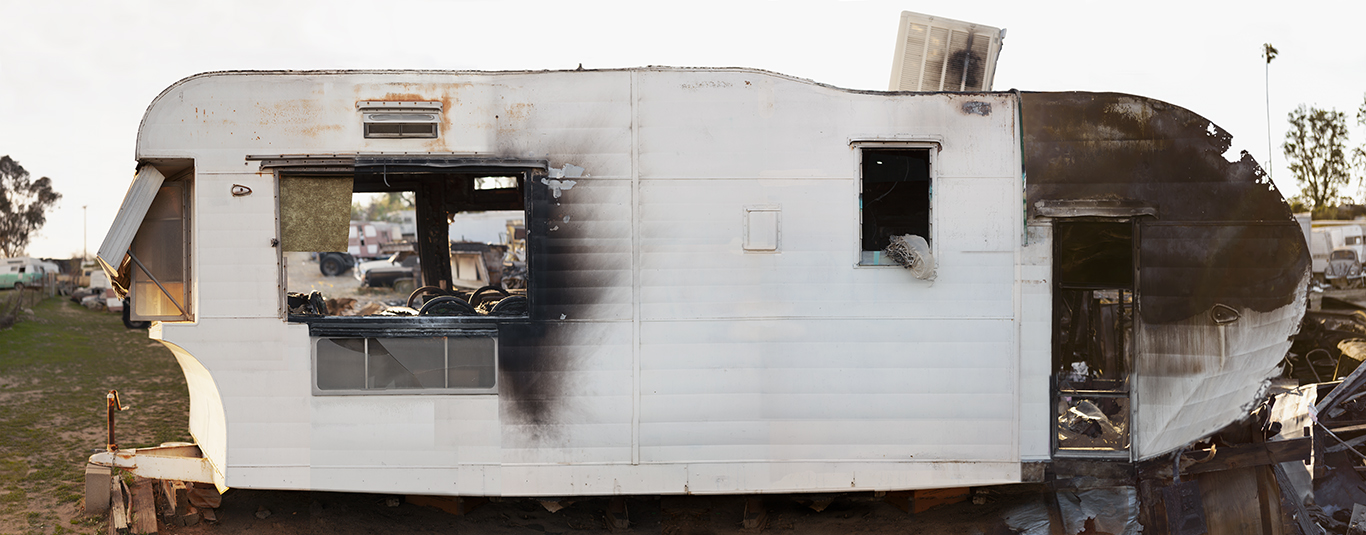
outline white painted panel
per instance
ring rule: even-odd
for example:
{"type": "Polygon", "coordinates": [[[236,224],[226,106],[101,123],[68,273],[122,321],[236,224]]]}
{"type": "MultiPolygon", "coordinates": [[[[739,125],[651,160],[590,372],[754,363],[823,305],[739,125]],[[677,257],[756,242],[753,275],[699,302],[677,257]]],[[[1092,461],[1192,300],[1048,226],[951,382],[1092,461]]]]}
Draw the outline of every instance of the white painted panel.
{"type": "Polygon", "coordinates": [[[781,78],[743,70],[698,72],[659,70],[638,73],[638,109],[641,177],[656,178],[849,177],[854,172],[849,145],[850,139],[942,138],[940,177],[1018,176],[1020,170],[1012,144],[1015,133],[1015,97],[1005,94],[930,94],[911,99],[872,94],[851,94],[835,88],[789,82],[781,78]],[[992,112],[986,116],[964,112],[964,102],[988,102],[992,112]]]}
{"type": "Polygon", "coordinates": [[[1013,428],[1016,380],[1011,371],[1013,333],[1010,320],[814,320],[646,322],[642,324],[641,455],[643,462],[681,462],[702,460],[815,459],[842,460],[853,458],[1016,459],[1013,433],[1000,431],[1013,428]]]}
{"type": "Polygon", "coordinates": [[[1020,376],[1020,457],[1026,460],[1045,460],[1051,457],[1052,408],[1049,389],[1052,361],[1052,255],[1051,226],[1029,227],[1028,245],[1021,249],[1019,277],[1021,289],[1020,376]]]}
{"type": "Polygon", "coordinates": [[[240,173],[228,174],[206,171],[197,174],[193,189],[192,226],[194,233],[191,239],[193,267],[191,273],[194,290],[191,301],[196,304],[200,320],[217,317],[264,317],[277,315],[279,308],[279,272],[277,266],[278,250],[270,244],[276,238],[274,180],[271,174],[240,173]],[[232,184],[242,184],[252,188],[253,194],[235,198],[231,192],[232,184]]]}
{"type": "Polygon", "coordinates": [[[959,251],[991,251],[1004,252],[1016,250],[1021,241],[1020,228],[1024,207],[1022,183],[1017,177],[964,179],[944,178],[935,181],[933,224],[933,231],[939,249],[959,251]]]}
{"type": "Polygon", "coordinates": [[[461,495],[469,496],[500,495],[499,467],[475,465],[466,465],[457,467],[413,467],[409,468],[376,466],[367,466],[350,468],[330,467],[314,467],[308,471],[310,489],[324,491],[347,491],[356,487],[358,481],[365,481],[364,486],[371,492],[395,494],[461,495]]]}
{"type": "MultiPolygon", "coordinates": [[[[938,278],[934,282],[922,281],[900,268],[856,268],[857,248],[856,188],[853,180],[646,180],[641,182],[641,310],[644,320],[728,317],[893,317],[1012,316],[1013,254],[962,254],[952,249],[954,242],[940,246],[938,278]],[[782,203],[782,252],[772,255],[743,254],[744,220],[733,216],[748,204],[782,203]]],[[[973,181],[1004,186],[1008,181],[973,181]]],[[[997,225],[1014,225],[1005,220],[997,225]]]]}

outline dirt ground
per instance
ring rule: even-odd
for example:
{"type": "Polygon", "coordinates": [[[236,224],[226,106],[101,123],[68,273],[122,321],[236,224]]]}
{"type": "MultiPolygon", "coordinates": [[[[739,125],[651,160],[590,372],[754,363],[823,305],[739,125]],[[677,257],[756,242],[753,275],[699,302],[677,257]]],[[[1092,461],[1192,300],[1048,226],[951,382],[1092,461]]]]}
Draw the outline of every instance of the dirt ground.
{"type": "MultiPolygon", "coordinates": [[[[131,410],[119,414],[118,439],[121,446],[136,447],[190,439],[185,429],[188,416],[188,396],[181,370],[165,346],[148,339],[145,331],[126,330],[118,314],[87,309],[59,296],[28,303],[15,326],[0,331],[0,533],[93,533],[101,526],[102,520],[85,518],[82,513],[84,466],[89,455],[106,444],[106,391],[116,388],[131,410]]],[[[14,290],[0,291],[0,303],[14,297],[14,290]]]]}
{"type": "Polygon", "coordinates": [[[388,288],[375,288],[361,287],[353,268],[338,276],[329,277],[322,275],[317,262],[309,258],[310,253],[298,252],[285,253],[287,268],[286,272],[288,292],[308,293],[314,291],[320,292],[324,298],[352,298],[357,300],[353,310],[358,310],[373,301],[392,305],[405,301],[408,295],[401,295],[388,288]]]}
{"type": "Polygon", "coordinates": [[[1002,535],[1013,533],[1006,525],[1002,516],[1021,503],[1038,498],[1031,494],[989,493],[985,504],[977,505],[969,501],[911,514],[872,494],[764,496],[761,500],[768,517],[758,529],[746,529],[742,526],[746,496],[638,496],[625,499],[630,525],[626,530],[611,528],[606,512],[609,499],[604,497],[579,499],[553,514],[536,499],[504,499],[485,502],[463,515],[454,515],[435,508],[407,503],[400,497],[369,494],[230,490],[224,497],[216,525],[201,524],[185,528],[163,524],[160,533],[195,535],[294,534],[443,533],[466,534],[493,534],[658,533],[668,535],[703,535],[777,533],[843,535],[848,533],[1002,535]],[[834,498],[820,513],[808,505],[812,498],[834,498]],[[390,506],[390,498],[399,498],[397,506],[390,506]]]}

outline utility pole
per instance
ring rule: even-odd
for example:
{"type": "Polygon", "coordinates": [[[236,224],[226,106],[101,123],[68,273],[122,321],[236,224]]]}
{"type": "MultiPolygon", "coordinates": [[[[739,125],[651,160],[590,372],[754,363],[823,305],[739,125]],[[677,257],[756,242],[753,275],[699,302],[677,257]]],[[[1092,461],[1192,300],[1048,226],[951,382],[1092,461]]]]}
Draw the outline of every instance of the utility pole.
{"type": "Polygon", "coordinates": [[[82,205],[83,213],[83,245],[81,269],[83,270],[88,257],[87,247],[88,243],[88,210],[87,212],[88,205],[82,205]]]}
{"type": "Polygon", "coordinates": [[[1269,64],[1278,54],[1276,48],[1269,43],[1264,43],[1265,75],[1264,81],[1265,87],[1267,124],[1268,146],[1267,172],[1270,178],[1274,178],[1273,170],[1274,166],[1272,159],[1274,154],[1272,151],[1272,140],[1269,103],[1269,64]]]}

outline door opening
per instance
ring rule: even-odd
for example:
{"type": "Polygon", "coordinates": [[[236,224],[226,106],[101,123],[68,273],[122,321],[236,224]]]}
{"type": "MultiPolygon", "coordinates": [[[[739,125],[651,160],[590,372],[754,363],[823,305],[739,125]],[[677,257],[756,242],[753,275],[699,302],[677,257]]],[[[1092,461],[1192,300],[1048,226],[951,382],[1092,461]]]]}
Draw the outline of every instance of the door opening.
{"type": "Polygon", "coordinates": [[[1136,303],[1135,282],[1134,224],[1129,221],[1059,221],[1054,227],[1053,374],[1053,454],[1060,456],[1128,457],[1131,440],[1130,372],[1132,368],[1134,313],[1136,303]]]}

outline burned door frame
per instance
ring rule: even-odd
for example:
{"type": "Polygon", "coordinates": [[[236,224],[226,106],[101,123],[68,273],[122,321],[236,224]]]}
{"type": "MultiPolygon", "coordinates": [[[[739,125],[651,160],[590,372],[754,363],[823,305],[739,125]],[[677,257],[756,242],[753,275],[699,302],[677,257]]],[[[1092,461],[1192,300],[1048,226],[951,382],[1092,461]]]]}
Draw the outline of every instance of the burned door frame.
{"type": "Polygon", "coordinates": [[[1052,279],[1050,397],[1050,452],[1053,457],[1075,457],[1129,459],[1133,456],[1133,435],[1137,412],[1132,380],[1140,325],[1139,251],[1141,224],[1136,217],[1085,216],[1052,218],[1052,279]],[[1067,252],[1064,247],[1074,241],[1088,238],[1128,243],[1126,247],[1079,247],[1067,252]],[[1075,433],[1085,446],[1064,445],[1061,437],[1064,415],[1069,417],[1068,433],[1075,433]],[[1082,265],[1086,275],[1064,273],[1067,261],[1082,265]],[[1115,433],[1119,446],[1107,446],[1103,437],[1108,433],[1115,433]],[[1092,321],[1112,322],[1109,330],[1091,326],[1092,321]],[[1124,414],[1124,421],[1116,427],[1111,418],[1124,414]],[[1105,344],[1117,353],[1106,355],[1105,344]],[[1067,358],[1068,351],[1083,359],[1067,358]],[[1078,353],[1078,342],[1086,345],[1078,353]],[[1114,305],[1112,309],[1099,308],[1114,305]]]}

